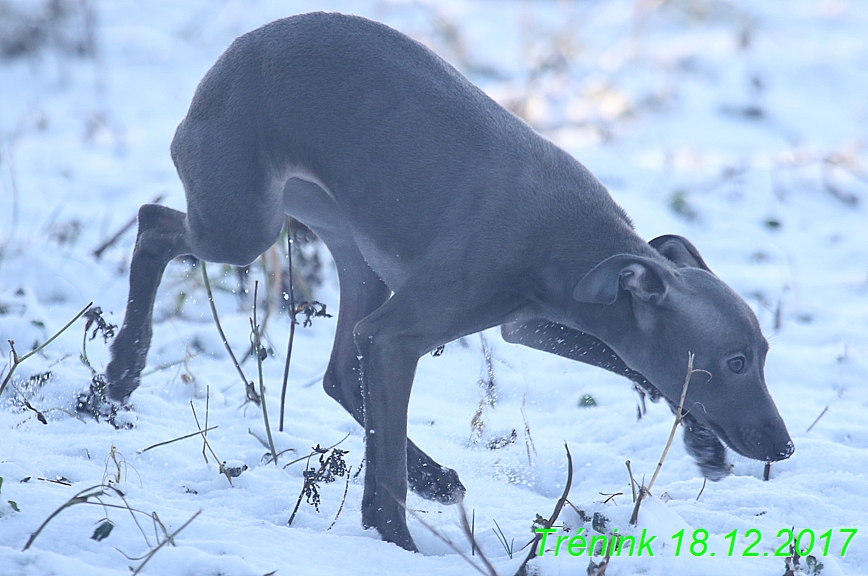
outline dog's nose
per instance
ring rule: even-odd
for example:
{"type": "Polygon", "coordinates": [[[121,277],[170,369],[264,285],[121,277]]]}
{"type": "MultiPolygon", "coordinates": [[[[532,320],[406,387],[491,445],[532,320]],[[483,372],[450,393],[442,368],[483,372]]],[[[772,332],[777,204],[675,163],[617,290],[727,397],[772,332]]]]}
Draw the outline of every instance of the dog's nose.
{"type": "Polygon", "coordinates": [[[777,457],[771,461],[777,461],[784,460],[788,458],[794,453],[795,449],[794,443],[790,440],[787,440],[785,443],[775,444],[775,450],[777,457]]]}

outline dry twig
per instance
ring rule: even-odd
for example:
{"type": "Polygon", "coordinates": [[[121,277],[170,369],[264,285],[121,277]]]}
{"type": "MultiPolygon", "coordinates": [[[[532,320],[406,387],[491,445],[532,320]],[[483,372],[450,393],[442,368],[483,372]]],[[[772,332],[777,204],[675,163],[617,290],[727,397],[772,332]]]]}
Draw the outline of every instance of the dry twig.
{"type": "Polygon", "coordinates": [[[631,461],[627,459],[626,464],[629,474],[632,493],[632,502],[636,502],[637,498],[636,487],[635,489],[636,483],[634,479],[631,467],[631,461]]]}
{"type": "MultiPolygon", "coordinates": [[[[565,504],[571,487],[573,476],[573,465],[570,451],[567,444],[565,443],[568,467],[568,475],[564,490],[555,507],[550,517],[543,525],[543,529],[551,529],[565,504]]],[[[535,556],[537,546],[541,540],[541,534],[537,532],[530,544],[530,548],[528,554],[516,572],[515,576],[527,576],[527,563],[535,556]]]]}
{"type": "Polygon", "coordinates": [[[278,455],[274,443],[269,421],[266,400],[264,381],[262,366],[263,356],[267,354],[266,350],[261,346],[260,327],[257,322],[257,306],[256,302],[258,293],[258,282],[256,280],[254,290],[253,318],[250,319],[251,331],[251,336],[253,340],[253,345],[257,361],[259,384],[259,392],[260,406],[262,411],[264,423],[271,453],[271,460],[276,466],[278,455]]]}
{"type": "Polygon", "coordinates": [[[133,574],[138,574],[145,564],[162,546],[190,523],[202,510],[198,512],[178,530],[163,541],[156,548],[152,548],[151,544],[136,516],[137,513],[157,519],[156,513],[150,514],[138,509],[132,508],[121,491],[111,485],[101,484],[86,488],[73,496],[46,518],[28,540],[22,551],[26,551],[48,524],[64,510],[79,504],[97,505],[105,509],[113,508],[128,511],[143,537],[146,543],[151,550],[142,564],[137,568],[133,574]],[[101,496],[107,496],[110,491],[123,500],[123,505],[113,504],[102,501],[101,496]]]}
{"type": "Polygon", "coordinates": [[[210,306],[215,323],[222,341],[235,366],[238,373],[244,383],[247,399],[259,405],[259,399],[256,393],[252,382],[247,380],[236,357],[230,346],[220,323],[207,272],[206,262],[200,261],[202,268],[204,283],[210,306]]]}
{"type": "Polygon", "coordinates": [[[631,517],[629,524],[635,526],[638,521],[638,514],[641,503],[646,496],[650,494],[651,489],[661,469],[666,456],[674,438],[678,425],[682,422],[684,414],[683,408],[689,384],[693,373],[698,372],[707,372],[706,370],[693,369],[694,354],[689,351],[687,371],[675,419],[667,442],[650,481],[647,487],[641,486],[631,517]]]}
{"type": "Polygon", "coordinates": [[[159,550],[168,543],[173,543],[174,537],[188,526],[203,511],[200,509],[184,523],[184,524],[171,534],[167,533],[165,537],[156,548],[154,548],[145,556],[143,561],[132,574],[132,576],[136,576],[159,550]]]}
{"type": "Polygon", "coordinates": [[[292,232],[287,225],[287,251],[289,270],[288,276],[289,292],[289,300],[290,332],[288,341],[281,395],[280,406],[279,431],[283,432],[284,428],[285,400],[287,389],[296,324],[293,276],[292,261],[292,232]]]}
{"type": "MultiPolygon", "coordinates": [[[[218,464],[219,470],[227,479],[231,487],[234,486],[232,482],[231,476],[227,470],[224,467],[221,461],[209,443],[205,432],[200,425],[195,409],[195,407],[192,401],[190,401],[191,407],[197,427],[203,438],[204,443],[218,464]]],[[[206,464],[207,462],[207,458],[205,458],[206,464]]]]}
{"type": "Polygon", "coordinates": [[[817,418],[814,421],[807,429],[806,432],[810,432],[813,428],[819,421],[828,411],[829,410],[829,406],[827,405],[817,418]]]}
{"type": "Polygon", "coordinates": [[[91,302],[86,306],[74,317],[65,325],[47,340],[23,356],[19,357],[14,347],[14,341],[10,340],[8,341],[10,345],[11,349],[12,362],[9,370],[0,384],[0,396],[11,379],[12,375],[19,365],[49,345],[66,330],[77,320],[83,316],[94,302],[91,302]]]}
{"type": "Polygon", "coordinates": [[[697,503],[703,492],[704,492],[707,482],[707,478],[703,478],[703,483],[699,493],[698,494],[695,500],[697,503]]]}
{"type": "Polygon", "coordinates": [[[346,499],[348,492],[348,488],[351,477],[351,466],[347,468],[345,488],[339,508],[334,519],[327,529],[327,531],[332,529],[336,523],[343,509],[346,499]]]}
{"type": "Polygon", "coordinates": [[[212,430],[218,428],[218,426],[211,427],[206,427],[205,429],[178,437],[167,441],[157,443],[147,447],[137,452],[140,454],[155,448],[163,446],[182,440],[197,436],[204,436],[207,432],[212,430]]]}
{"type": "Polygon", "coordinates": [[[411,516],[436,537],[448,546],[478,572],[484,576],[498,576],[496,572],[491,564],[484,555],[476,543],[472,531],[465,527],[466,523],[466,510],[465,512],[462,505],[460,508],[463,520],[462,525],[465,533],[471,539],[472,549],[478,551],[483,563],[483,567],[481,567],[475,562],[462,550],[446,536],[424,521],[420,515],[414,510],[401,503],[406,511],[411,516]]]}

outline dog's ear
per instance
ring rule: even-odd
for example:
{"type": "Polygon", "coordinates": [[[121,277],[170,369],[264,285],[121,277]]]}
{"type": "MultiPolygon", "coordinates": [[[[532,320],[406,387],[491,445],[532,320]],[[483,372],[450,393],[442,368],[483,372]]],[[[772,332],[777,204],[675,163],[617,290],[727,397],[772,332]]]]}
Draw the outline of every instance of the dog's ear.
{"type": "Polygon", "coordinates": [[[686,267],[699,268],[711,272],[696,248],[692,243],[682,236],[666,234],[653,239],[648,243],[662,255],[679,267],[686,267]]]}
{"type": "Polygon", "coordinates": [[[596,304],[612,304],[618,299],[619,289],[627,290],[635,300],[651,304],[657,304],[665,298],[669,287],[674,280],[671,270],[662,262],[641,256],[629,254],[618,254],[607,259],[596,266],[582,278],[574,290],[573,295],[574,299],[581,302],[596,304]]]}

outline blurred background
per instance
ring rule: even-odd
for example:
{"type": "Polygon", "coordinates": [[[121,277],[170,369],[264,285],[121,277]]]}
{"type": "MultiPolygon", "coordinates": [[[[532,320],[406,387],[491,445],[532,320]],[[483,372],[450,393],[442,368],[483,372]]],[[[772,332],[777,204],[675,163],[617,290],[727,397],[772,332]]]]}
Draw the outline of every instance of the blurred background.
{"type": "MultiPolygon", "coordinates": [[[[184,195],[167,150],[201,77],[235,37],[275,19],[317,9],[354,13],[384,22],[427,45],[514,113],[587,165],[631,216],[642,238],[669,233],[685,235],[696,245],[711,268],[750,303],[772,345],[766,368],[768,384],[798,448],[794,457],[773,467],[778,483],[761,483],[762,463],[735,459],[736,473],[694,502],[702,480],[678,443],[659,484],[674,500],[655,509],[656,527],[701,526],[720,536],[737,527],[760,527],[768,534],[794,523],[819,529],[856,525],[867,516],[868,362],[868,3],[855,0],[534,0],[451,1],[129,0],[0,0],[0,353],[8,359],[11,338],[21,353],[46,339],[91,300],[114,325],[122,322],[137,208],[156,201],[183,211],[184,195]]],[[[489,516],[523,539],[534,513],[549,509],[563,487],[563,439],[568,438],[578,467],[574,497],[615,515],[598,494],[627,490],[625,456],[640,470],[652,470],[672,421],[667,409],[659,405],[634,426],[636,408],[626,383],[609,374],[506,345],[492,332],[480,351],[478,337],[447,349],[443,359],[423,358],[414,392],[410,430],[422,445],[441,449],[469,486],[469,502],[485,527],[482,544],[505,564],[510,560],[488,529],[489,516]],[[533,462],[522,441],[493,453],[480,447],[503,431],[524,429],[525,400],[540,460],[533,462]],[[500,393],[497,408],[477,381],[484,383],[494,357],[500,393]]],[[[149,369],[157,369],[134,399],[146,425],[111,440],[128,453],[175,433],[156,430],[189,420],[188,399],[202,403],[206,383],[212,382],[212,409],[236,455],[262,451],[246,432],[255,411],[241,411],[243,390],[223,388],[233,373],[214,331],[200,275],[188,259],[171,263],[160,289],[149,369]]],[[[68,446],[90,447],[100,435],[65,416],[93,375],[80,364],[81,334],[78,328],[16,374],[19,392],[5,392],[2,419],[21,439],[0,448],[0,473],[20,464],[23,477],[68,446]],[[50,426],[37,425],[22,398],[49,414],[50,426]],[[50,384],[30,376],[52,369],[50,384]]],[[[347,443],[356,458],[362,451],[358,430],[318,388],[334,324],[323,321],[301,334],[293,372],[297,408],[292,433],[312,446],[337,428],[354,434],[347,443]]],[[[278,316],[287,286],[285,239],[247,269],[211,267],[224,324],[236,351],[249,349],[250,283],[261,278],[260,306],[278,316]]],[[[336,278],[327,253],[302,227],[295,225],[295,288],[337,310],[336,278]]],[[[246,516],[267,521],[247,529],[258,538],[286,522],[281,505],[238,490],[225,510],[246,507],[246,516]]],[[[337,541],[350,559],[374,538],[358,526],[361,486],[353,484],[337,534],[364,537],[337,541]]],[[[447,547],[410,522],[427,558],[413,563],[435,574],[464,565],[447,547]]],[[[267,325],[271,377],[280,378],[288,322],[282,316],[267,325]]],[[[692,564],[655,559],[641,569],[653,574],[732,574],[735,562],[704,573],[692,564]]],[[[854,547],[845,559],[824,559],[827,575],[868,571],[868,549],[854,547]]],[[[309,513],[294,536],[306,545],[317,545],[329,521],[309,513]]],[[[148,485],[179,491],[163,474],[163,463],[136,459],[148,485]]],[[[16,539],[51,512],[40,509],[21,524],[1,524],[16,539]]],[[[86,350],[97,373],[108,363],[108,349],[99,340],[86,350]]],[[[102,462],[83,464],[77,452],[68,458],[83,479],[102,471],[102,462]]],[[[389,571],[401,574],[402,559],[376,547],[389,571]]],[[[221,495],[211,476],[196,486],[208,498],[221,495]]],[[[269,478],[251,456],[251,485],[269,478]]],[[[748,573],[780,575],[779,562],[748,573]]],[[[142,493],[143,507],[171,505],[142,493]]],[[[286,490],[287,478],[279,477],[271,494],[286,490]]],[[[559,565],[542,563],[544,574],[559,574],[559,565]]],[[[184,472],[195,477],[203,463],[198,459],[184,472]]],[[[187,504],[172,503],[183,521],[187,504]]],[[[343,555],[319,559],[341,566],[343,555]]],[[[66,556],[87,556],[72,544],[66,556]]],[[[113,556],[93,563],[120,566],[113,556]]]]}
{"type": "MultiPolygon", "coordinates": [[[[728,0],[641,0],[422,2],[305,2],[234,0],[194,2],[63,0],[0,0],[0,275],[3,271],[2,255],[25,243],[44,243],[70,255],[83,246],[98,249],[142,203],[155,199],[180,208],[183,195],[166,151],[175,127],[183,116],[198,80],[234,37],[280,16],[315,9],[353,12],[389,23],[431,47],[513,112],[584,162],[610,189],[634,219],[643,237],[676,231],[723,253],[748,252],[718,259],[724,275],[755,295],[761,309],[777,314],[783,302],[810,315],[811,301],[791,294],[798,280],[793,277],[794,252],[835,246],[847,239],[846,223],[860,212],[868,194],[865,145],[868,126],[868,10],[862,3],[843,0],[800,0],[783,4],[728,0]],[[756,265],[745,272],[746,256],[756,265]]],[[[134,234],[128,233],[99,254],[123,273],[134,234]]],[[[868,280],[864,264],[855,279],[868,280]]]]}

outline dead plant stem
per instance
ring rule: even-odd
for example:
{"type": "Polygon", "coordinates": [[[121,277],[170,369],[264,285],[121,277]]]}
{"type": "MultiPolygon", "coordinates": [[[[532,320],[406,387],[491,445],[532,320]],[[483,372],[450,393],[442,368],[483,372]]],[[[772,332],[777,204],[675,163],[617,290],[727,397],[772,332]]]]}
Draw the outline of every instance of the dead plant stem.
{"type": "MultiPolygon", "coordinates": [[[[568,471],[567,479],[563,493],[557,502],[553,511],[549,519],[544,523],[543,528],[548,529],[552,528],[565,504],[570,491],[573,477],[573,465],[570,451],[568,446],[565,442],[565,448],[567,457],[568,471]]],[[[541,539],[541,534],[537,532],[530,544],[530,548],[526,557],[516,572],[514,576],[523,576],[527,574],[527,564],[536,554],[536,548],[541,539]]]]}
{"type": "MultiPolygon", "coordinates": [[[[242,370],[240,365],[229,344],[222,328],[216,308],[207,271],[206,262],[200,261],[202,268],[203,278],[207,295],[214,320],[220,336],[223,343],[236,368],[238,373],[244,384],[246,393],[253,385],[247,379],[242,370]]],[[[247,398],[258,404],[258,399],[254,398],[248,393],[247,398]]]]}
{"type": "Polygon", "coordinates": [[[284,430],[285,399],[287,391],[292,352],[296,325],[293,276],[292,255],[292,233],[290,228],[287,224],[287,250],[289,271],[288,273],[289,295],[289,303],[290,331],[287,348],[280,402],[279,432],[284,430]]]}
{"type": "Polygon", "coordinates": [[[11,348],[12,362],[8,372],[0,385],[0,394],[1,396],[10,380],[12,375],[18,366],[29,358],[39,352],[50,344],[65,331],[76,321],[84,315],[93,304],[92,301],[81,310],[81,311],[59,330],[47,340],[20,358],[14,348],[14,341],[10,340],[9,343],[11,348]]]}
{"type": "Polygon", "coordinates": [[[678,425],[681,424],[684,415],[683,408],[689,384],[693,373],[705,370],[694,370],[693,366],[694,356],[693,352],[688,352],[688,362],[686,374],[675,419],[672,426],[667,442],[650,481],[647,487],[643,484],[640,488],[629,524],[635,526],[638,521],[638,515],[640,506],[645,497],[649,495],[659,473],[673,441],[678,425]]]}
{"type": "Polygon", "coordinates": [[[336,523],[343,509],[346,499],[348,492],[349,483],[351,478],[351,466],[347,468],[345,488],[341,502],[338,510],[334,519],[330,525],[327,529],[327,531],[332,529],[336,523]]]}
{"type": "MultiPolygon", "coordinates": [[[[208,441],[200,424],[192,401],[190,401],[191,407],[197,427],[202,434],[205,445],[211,453],[218,465],[219,470],[227,479],[231,487],[234,486],[230,475],[223,465],[222,462],[216,454],[208,441]]],[[[207,464],[207,457],[206,462],[207,464]]]]}
{"type": "Polygon", "coordinates": [[[132,576],[136,576],[161,548],[165,546],[166,544],[174,541],[174,537],[188,526],[197,517],[201,514],[202,510],[200,509],[187,520],[184,524],[171,534],[166,536],[157,547],[150,551],[143,561],[132,574],[132,576]]]}
{"type": "Polygon", "coordinates": [[[271,460],[276,466],[278,462],[278,455],[274,443],[269,421],[266,400],[265,389],[262,365],[262,350],[259,329],[257,322],[257,311],[258,279],[255,283],[254,292],[253,317],[250,321],[251,325],[254,349],[257,361],[259,384],[259,390],[260,406],[262,411],[264,423],[271,453],[271,460]]]}
{"type": "Polygon", "coordinates": [[[147,447],[138,452],[140,454],[155,448],[163,446],[179,441],[193,437],[197,436],[201,436],[205,435],[209,431],[218,428],[218,426],[208,428],[207,426],[204,430],[202,430],[195,432],[176,438],[166,441],[157,443],[147,447]]]}

